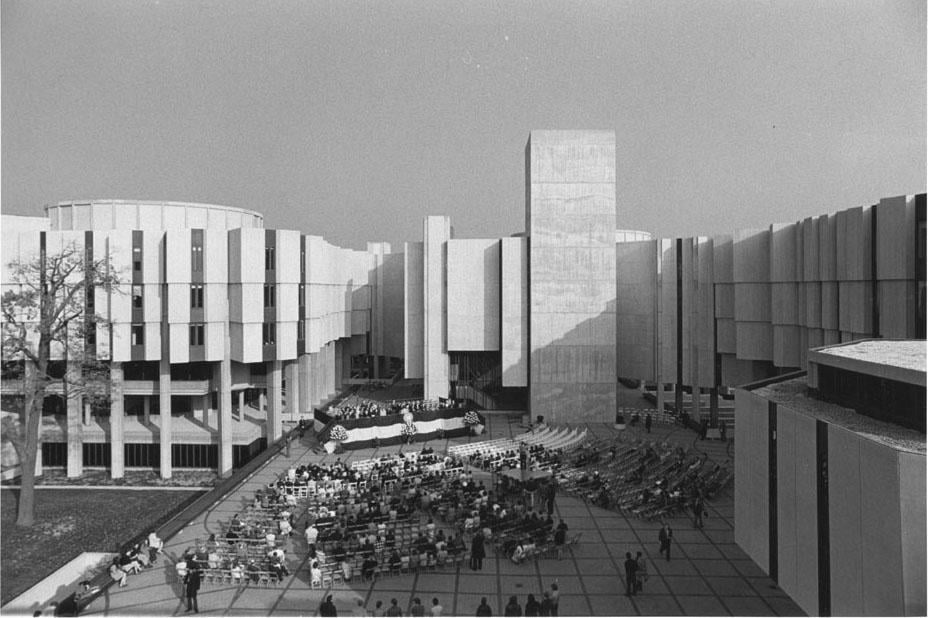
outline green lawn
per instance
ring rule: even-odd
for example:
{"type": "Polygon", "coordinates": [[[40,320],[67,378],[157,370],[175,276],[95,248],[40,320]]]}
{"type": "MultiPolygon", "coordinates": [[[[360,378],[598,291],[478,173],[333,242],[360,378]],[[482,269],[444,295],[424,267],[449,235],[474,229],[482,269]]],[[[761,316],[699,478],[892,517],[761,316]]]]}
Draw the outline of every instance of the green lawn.
{"type": "Polygon", "coordinates": [[[200,492],[190,491],[67,489],[44,489],[36,491],[36,524],[30,529],[22,529],[15,526],[18,491],[4,489],[0,494],[0,579],[2,583],[0,602],[4,604],[84,551],[114,551],[137,534],[148,531],[149,527],[177,508],[185,501],[200,492]]]}

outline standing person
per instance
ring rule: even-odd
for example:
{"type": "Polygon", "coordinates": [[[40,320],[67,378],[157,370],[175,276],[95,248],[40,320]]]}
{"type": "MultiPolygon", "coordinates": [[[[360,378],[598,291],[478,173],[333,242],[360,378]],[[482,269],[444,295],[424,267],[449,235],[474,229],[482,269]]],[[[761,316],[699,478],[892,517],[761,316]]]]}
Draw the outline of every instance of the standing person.
{"type": "Polygon", "coordinates": [[[443,608],[439,601],[437,597],[432,598],[432,606],[430,610],[431,616],[435,617],[442,616],[443,612],[443,608]]]}
{"type": "Polygon", "coordinates": [[[727,423],[722,419],[719,423],[720,439],[724,442],[727,438],[727,423]]]}
{"type": "Polygon", "coordinates": [[[693,502],[694,520],[694,527],[699,528],[703,527],[704,502],[701,493],[696,489],[693,502]]]}
{"type": "Polygon", "coordinates": [[[669,561],[670,557],[671,544],[673,533],[668,523],[664,522],[659,534],[660,550],[660,554],[666,555],[666,560],[669,561]]]}
{"type": "Polygon", "coordinates": [[[541,607],[537,600],[535,598],[533,594],[528,594],[526,604],[524,610],[524,615],[527,617],[532,617],[539,616],[539,614],[541,607]]]}
{"type": "Polygon", "coordinates": [[[510,597],[508,602],[504,609],[504,616],[511,617],[522,617],[522,609],[518,602],[517,597],[514,595],[510,597]]]}
{"type": "Polygon", "coordinates": [[[626,552],[626,559],[624,563],[625,574],[626,596],[635,596],[637,586],[636,579],[637,563],[632,557],[630,552],[626,552]]]}
{"type": "Polygon", "coordinates": [[[385,611],[383,607],[383,600],[377,600],[372,615],[377,618],[381,618],[385,616],[385,611]]]}
{"type": "Polygon", "coordinates": [[[186,602],[187,600],[187,608],[186,612],[191,612],[198,613],[198,604],[197,595],[201,582],[201,574],[198,566],[190,569],[184,579],[186,602]]]}
{"type": "Polygon", "coordinates": [[[652,424],[653,422],[652,415],[649,411],[646,416],[645,423],[646,432],[650,434],[651,432],[652,424]]]}
{"type": "Polygon", "coordinates": [[[333,596],[330,594],[325,597],[325,598],[319,609],[319,615],[325,617],[337,617],[337,610],[333,602],[333,596]]]}
{"type": "Polygon", "coordinates": [[[391,598],[391,606],[386,611],[385,615],[391,617],[402,617],[402,612],[398,605],[398,600],[395,598],[391,598]]]}
{"type": "Polygon", "coordinates": [[[471,570],[482,570],[482,563],[485,556],[485,547],[483,534],[482,530],[478,530],[475,534],[472,544],[471,555],[471,570]]]}
{"type": "Polygon", "coordinates": [[[551,589],[549,595],[551,605],[550,616],[558,616],[559,600],[559,586],[557,580],[551,584],[551,589]]]}
{"type": "Polygon", "coordinates": [[[420,598],[416,597],[413,601],[412,605],[410,609],[410,616],[417,617],[425,617],[425,608],[422,603],[420,598]]]}
{"type": "Polygon", "coordinates": [[[481,617],[492,616],[492,611],[490,607],[487,602],[487,598],[482,596],[481,602],[476,611],[476,616],[481,617]]]}
{"type": "Polygon", "coordinates": [[[538,616],[552,616],[552,602],[550,596],[550,592],[546,590],[543,594],[543,598],[539,608],[538,616]]]}
{"type": "Polygon", "coordinates": [[[557,559],[561,561],[564,545],[565,547],[568,526],[562,519],[555,530],[554,539],[557,555],[557,559]]]}
{"type": "Polygon", "coordinates": [[[636,558],[636,592],[643,592],[643,583],[647,581],[649,577],[647,569],[647,563],[641,551],[638,551],[636,558]]]}

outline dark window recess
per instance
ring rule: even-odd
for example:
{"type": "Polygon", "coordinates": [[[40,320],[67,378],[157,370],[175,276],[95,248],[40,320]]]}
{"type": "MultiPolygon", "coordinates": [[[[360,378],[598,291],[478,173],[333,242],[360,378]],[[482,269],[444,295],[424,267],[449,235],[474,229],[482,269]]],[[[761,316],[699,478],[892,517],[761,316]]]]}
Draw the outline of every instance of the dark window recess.
{"type": "Polygon", "coordinates": [[[305,321],[300,319],[297,323],[297,340],[305,340],[305,321]]]}
{"type": "Polygon", "coordinates": [[[143,306],[143,285],[132,285],[132,304],[133,308],[141,309],[143,306]]]}
{"type": "Polygon", "coordinates": [[[260,453],[266,449],[266,438],[260,438],[247,445],[233,445],[233,468],[239,468],[245,465],[260,453]]]}
{"type": "Polygon", "coordinates": [[[202,308],[204,304],[204,290],[202,284],[194,284],[190,286],[190,304],[191,308],[202,308]]]}
{"type": "Polygon", "coordinates": [[[182,468],[218,468],[218,445],[184,444],[173,444],[171,449],[172,453],[172,463],[173,467],[182,468]]]}
{"type": "Polygon", "coordinates": [[[301,274],[305,273],[305,250],[301,250],[300,259],[300,270],[301,274]]]}
{"type": "Polygon", "coordinates": [[[301,283],[298,289],[298,307],[305,307],[305,285],[301,283]]]}
{"type": "Polygon", "coordinates": [[[191,346],[200,346],[204,345],[205,325],[201,323],[199,324],[191,324],[189,328],[189,342],[191,346]]]}
{"type": "Polygon", "coordinates": [[[853,409],[859,413],[874,418],[924,432],[926,428],[926,418],[924,412],[926,405],[926,388],[902,382],[835,368],[825,365],[819,365],[818,389],[815,395],[825,400],[853,409]]]}
{"type": "Polygon", "coordinates": [[[141,272],[142,268],[142,248],[137,246],[132,248],[133,260],[133,270],[136,272],[141,272]]]}
{"type": "Polygon", "coordinates": [[[82,443],[83,459],[83,465],[89,467],[109,467],[111,464],[111,445],[108,443],[82,443]]]}
{"type": "Polygon", "coordinates": [[[160,466],[160,444],[153,444],[128,443],[124,445],[124,463],[126,467],[135,467],[156,468],[160,466]]]}
{"type": "Polygon", "coordinates": [[[275,270],[275,247],[265,247],[265,270],[275,270]]]}
{"type": "Polygon", "coordinates": [[[131,345],[144,345],[145,341],[145,328],[144,324],[138,323],[133,323],[131,326],[131,345]]]}
{"type": "Polygon", "coordinates": [[[41,447],[42,463],[43,467],[63,467],[67,465],[67,442],[42,442],[41,447]]]}
{"type": "Polygon", "coordinates": [[[264,284],[264,308],[272,308],[276,306],[276,286],[273,284],[264,284]]]}
{"type": "Polygon", "coordinates": [[[276,323],[263,323],[263,345],[271,345],[276,343],[276,323]]]}

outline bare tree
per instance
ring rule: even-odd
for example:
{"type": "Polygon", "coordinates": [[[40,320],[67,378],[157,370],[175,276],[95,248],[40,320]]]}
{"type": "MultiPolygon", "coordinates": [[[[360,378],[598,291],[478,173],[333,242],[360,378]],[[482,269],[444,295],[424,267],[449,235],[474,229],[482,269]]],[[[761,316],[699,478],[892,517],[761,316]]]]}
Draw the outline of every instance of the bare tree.
{"type": "Polygon", "coordinates": [[[23,401],[15,416],[4,416],[2,423],[3,436],[11,442],[19,458],[22,470],[21,484],[16,525],[29,527],[34,523],[35,466],[39,447],[43,406],[50,387],[60,384],[65,397],[101,401],[106,399],[109,387],[108,364],[96,359],[96,333],[100,325],[109,333],[109,321],[94,310],[94,291],[99,289],[108,293],[117,290],[120,282],[109,257],[96,258],[73,243],[50,255],[44,248],[34,258],[13,260],[9,265],[10,279],[4,282],[6,289],[2,296],[2,347],[4,378],[22,380],[23,401]],[[65,370],[63,374],[53,361],[60,359],[64,361],[65,370]]]}

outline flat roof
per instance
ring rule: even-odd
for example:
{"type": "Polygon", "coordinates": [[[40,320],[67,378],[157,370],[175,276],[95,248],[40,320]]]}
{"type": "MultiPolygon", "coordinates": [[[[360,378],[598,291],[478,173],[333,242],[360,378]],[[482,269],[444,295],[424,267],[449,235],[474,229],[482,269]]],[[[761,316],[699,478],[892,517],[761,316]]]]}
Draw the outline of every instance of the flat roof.
{"type": "Polygon", "coordinates": [[[852,409],[811,397],[809,393],[805,376],[765,385],[750,392],[819,420],[835,424],[866,438],[899,450],[921,454],[926,454],[925,434],[918,431],[880,420],[861,414],[852,409]]]}
{"type": "Polygon", "coordinates": [[[813,349],[809,353],[809,362],[896,380],[922,386],[926,386],[926,358],[928,351],[925,340],[867,339],[813,349]]]}

